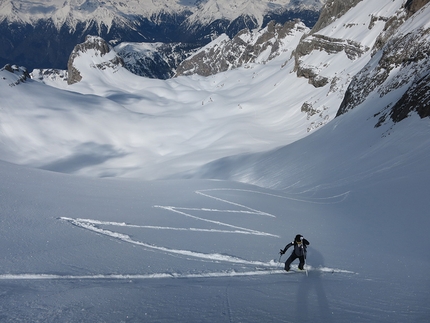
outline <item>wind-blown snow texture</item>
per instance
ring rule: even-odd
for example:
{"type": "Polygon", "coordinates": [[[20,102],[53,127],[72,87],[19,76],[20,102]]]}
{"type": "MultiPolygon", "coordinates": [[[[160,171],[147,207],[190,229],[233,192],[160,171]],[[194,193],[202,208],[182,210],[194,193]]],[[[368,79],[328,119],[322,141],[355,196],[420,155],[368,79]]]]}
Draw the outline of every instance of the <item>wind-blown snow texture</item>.
{"type": "MultiPolygon", "coordinates": [[[[351,78],[370,61],[370,49],[385,24],[379,19],[370,31],[366,26],[371,12],[389,16],[401,7],[402,1],[361,1],[349,15],[359,22],[350,28],[349,38],[370,47],[361,57],[351,61],[343,51],[330,55],[318,50],[300,58],[300,64],[319,68],[323,76],[337,81],[317,89],[293,72],[295,60],[282,55],[263,66],[258,64],[206,78],[194,76],[164,81],[139,78],[119,66],[105,65],[115,53],[102,55],[89,49],[74,61],[83,78],[71,86],[59,79],[30,80],[21,68],[9,67],[0,72],[0,287],[0,322],[396,322],[427,322],[430,315],[429,201],[430,121],[413,113],[396,125],[388,120],[376,129],[377,113],[402,94],[403,87],[381,97],[371,95],[358,106],[333,120],[351,78]],[[299,232],[311,242],[307,260],[308,275],[302,272],[284,273],[278,252],[299,232]],[[305,101],[321,112],[299,111],[305,101]],[[327,114],[329,122],[314,132],[312,125],[324,120],[327,114]],[[144,181],[175,175],[178,179],[144,181]],[[201,166],[220,157],[225,159],[201,166]],[[225,157],[240,152],[249,154],[225,157]]],[[[428,5],[406,27],[411,33],[428,23],[420,14],[428,15],[428,5]]],[[[338,27],[335,22],[319,32],[339,39],[345,20],[340,18],[338,27]]]]}

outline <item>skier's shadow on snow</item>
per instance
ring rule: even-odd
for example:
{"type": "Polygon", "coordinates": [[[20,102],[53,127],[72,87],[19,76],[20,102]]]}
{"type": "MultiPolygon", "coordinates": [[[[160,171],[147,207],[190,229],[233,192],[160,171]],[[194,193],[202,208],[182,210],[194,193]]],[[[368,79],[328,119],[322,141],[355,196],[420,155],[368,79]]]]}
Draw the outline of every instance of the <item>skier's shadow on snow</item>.
{"type": "MultiPolygon", "coordinates": [[[[314,271],[310,271],[308,276],[303,278],[298,290],[297,301],[297,317],[302,318],[305,322],[313,318],[308,316],[310,311],[315,313],[321,322],[332,322],[331,312],[330,308],[321,277],[322,273],[321,271],[316,270],[314,271]],[[316,294],[318,305],[308,304],[315,294],[316,294]]],[[[324,267],[324,259],[321,253],[316,250],[316,249],[309,247],[308,252],[309,263],[313,268],[324,267]]]]}

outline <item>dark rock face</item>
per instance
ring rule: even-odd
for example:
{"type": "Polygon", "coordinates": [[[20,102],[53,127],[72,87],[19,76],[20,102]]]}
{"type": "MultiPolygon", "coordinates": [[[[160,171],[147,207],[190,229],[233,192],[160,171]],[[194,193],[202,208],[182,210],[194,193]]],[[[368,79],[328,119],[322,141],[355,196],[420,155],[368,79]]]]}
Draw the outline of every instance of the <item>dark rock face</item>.
{"type": "Polygon", "coordinates": [[[177,43],[159,43],[150,50],[136,50],[133,45],[125,44],[115,47],[115,50],[119,56],[123,59],[125,68],[135,74],[140,76],[157,79],[168,79],[173,77],[179,64],[192,54],[199,47],[195,44],[177,43]]]}
{"type": "Polygon", "coordinates": [[[326,3],[322,9],[318,20],[312,29],[311,34],[316,32],[322,29],[327,26],[335,20],[343,15],[350,9],[363,0],[327,0],[326,3]]]}
{"type": "Polygon", "coordinates": [[[408,12],[408,18],[419,10],[425,5],[430,2],[430,0],[408,0],[405,5],[405,7],[408,12]]]}
{"type": "Polygon", "coordinates": [[[401,98],[393,107],[390,113],[391,119],[395,122],[399,122],[409,116],[412,111],[416,111],[421,118],[430,117],[430,72],[428,74],[416,80],[409,88],[404,94],[401,98]]]}

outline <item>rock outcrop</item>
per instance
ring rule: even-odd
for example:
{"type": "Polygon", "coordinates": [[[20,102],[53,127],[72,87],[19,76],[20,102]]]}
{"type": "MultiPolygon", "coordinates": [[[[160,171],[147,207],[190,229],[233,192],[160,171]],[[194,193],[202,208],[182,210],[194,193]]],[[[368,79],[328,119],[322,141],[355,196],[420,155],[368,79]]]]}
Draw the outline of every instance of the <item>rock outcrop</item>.
{"type": "Polygon", "coordinates": [[[430,2],[430,0],[407,0],[406,4],[405,5],[405,9],[407,10],[408,16],[409,17],[413,15],[414,14],[428,3],[430,2]]]}
{"type": "Polygon", "coordinates": [[[312,29],[311,34],[315,33],[329,25],[338,18],[345,14],[349,10],[363,0],[327,0],[321,11],[320,15],[318,20],[312,29]]]}
{"type": "MultiPolygon", "coordinates": [[[[382,126],[389,118],[394,122],[399,122],[415,111],[422,118],[430,116],[430,88],[429,84],[430,78],[430,28],[424,23],[420,26],[413,28],[414,16],[408,18],[410,9],[406,7],[398,12],[397,17],[392,17],[387,23],[390,36],[384,35],[387,39],[375,45],[373,58],[353,79],[347,90],[337,115],[337,117],[358,106],[372,95],[382,97],[394,93],[399,93],[398,98],[386,106],[375,116],[379,118],[375,126],[382,126]]],[[[417,11],[423,7],[418,8],[422,1],[409,1],[407,5],[417,11]]],[[[430,5],[426,5],[426,12],[430,13],[430,5]]]]}
{"type": "Polygon", "coordinates": [[[6,64],[3,68],[0,69],[0,74],[3,74],[1,77],[2,80],[8,82],[8,85],[12,87],[24,82],[28,79],[32,78],[31,77],[26,68],[15,65],[6,64]],[[4,74],[4,72],[8,73],[4,74]]]}
{"type": "Polygon", "coordinates": [[[331,81],[329,78],[322,76],[314,66],[309,66],[301,63],[301,57],[308,55],[314,51],[323,51],[329,54],[335,54],[341,52],[345,52],[346,56],[352,61],[360,57],[371,48],[369,48],[351,40],[346,39],[337,39],[318,34],[314,34],[303,38],[299,45],[296,48],[294,52],[295,64],[294,70],[297,74],[298,77],[304,77],[308,79],[310,84],[311,84],[317,88],[325,86],[331,81]]]}
{"type": "Polygon", "coordinates": [[[252,63],[264,63],[272,59],[288,49],[285,44],[300,37],[309,30],[304,24],[298,21],[287,22],[284,25],[278,24],[273,21],[263,30],[257,32],[244,29],[231,39],[226,35],[221,36],[216,40],[206,46],[195,54],[181,63],[178,67],[176,73],[177,76],[195,74],[207,76],[222,72],[252,63]]]}
{"type": "MultiPolygon", "coordinates": [[[[68,84],[70,85],[81,81],[82,77],[81,73],[77,67],[76,68],[75,60],[83,54],[91,50],[94,50],[94,55],[102,58],[108,54],[110,54],[113,48],[103,39],[99,37],[95,36],[87,36],[85,42],[80,44],[76,45],[69,58],[68,63],[68,84]]],[[[98,59],[97,63],[93,64],[93,67],[100,69],[105,69],[109,67],[123,66],[124,64],[122,59],[114,52],[113,58],[102,59],[98,59]]]]}
{"type": "Polygon", "coordinates": [[[311,84],[317,88],[325,86],[332,81],[327,77],[322,76],[316,68],[302,63],[301,58],[309,54],[314,51],[323,51],[329,54],[335,54],[344,51],[350,60],[354,60],[360,57],[371,48],[368,47],[349,39],[338,39],[330,37],[317,33],[322,29],[343,15],[350,9],[358,4],[361,0],[328,0],[322,10],[319,19],[308,35],[301,40],[294,52],[295,66],[294,70],[298,76],[307,78],[311,84]]]}

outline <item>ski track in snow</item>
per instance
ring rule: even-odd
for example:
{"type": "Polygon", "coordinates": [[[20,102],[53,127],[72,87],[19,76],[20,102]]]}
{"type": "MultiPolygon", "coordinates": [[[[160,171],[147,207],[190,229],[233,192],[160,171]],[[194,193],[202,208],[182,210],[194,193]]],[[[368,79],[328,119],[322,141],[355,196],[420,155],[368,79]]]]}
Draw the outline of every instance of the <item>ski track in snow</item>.
{"type": "MultiPolygon", "coordinates": [[[[233,270],[229,271],[202,273],[165,273],[143,274],[106,274],[84,275],[68,275],[46,274],[6,274],[0,275],[0,280],[136,280],[155,279],[178,278],[212,278],[235,277],[258,276],[280,274],[304,274],[306,271],[299,271],[293,268],[291,271],[287,272],[282,269],[270,269],[266,270],[262,269],[242,272],[233,270]]],[[[357,273],[350,271],[325,267],[313,268],[309,266],[308,271],[312,272],[336,274],[357,274],[357,273]]],[[[279,263],[271,262],[272,267],[278,267],[279,263]]]]}
{"type": "MultiPolygon", "coordinates": [[[[132,244],[141,246],[149,249],[156,250],[167,253],[190,257],[198,258],[205,261],[226,262],[245,265],[269,267],[273,264],[260,261],[252,261],[229,255],[217,253],[204,253],[195,251],[178,249],[173,249],[144,242],[132,239],[129,235],[101,228],[96,225],[104,225],[124,227],[130,227],[146,229],[189,231],[194,231],[235,234],[246,234],[260,236],[266,236],[279,238],[278,235],[237,226],[223,222],[208,219],[190,214],[184,211],[214,212],[223,213],[238,213],[242,214],[263,216],[277,218],[274,215],[254,209],[244,205],[216,197],[209,194],[206,192],[215,191],[215,189],[196,191],[195,193],[208,198],[224,203],[238,207],[240,210],[234,210],[228,209],[224,210],[204,208],[187,208],[171,206],[163,206],[155,205],[154,207],[159,208],[201,221],[233,229],[233,230],[204,229],[192,228],[161,227],[157,226],[142,226],[120,222],[102,221],[91,219],[86,219],[61,217],[60,219],[68,222],[74,225],[102,235],[114,238],[132,244]]],[[[216,189],[216,191],[226,191],[232,189],[216,189]]],[[[247,191],[259,194],[266,194],[256,191],[247,191]]]]}
{"type": "MultiPolygon", "coordinates": [[[[273,260],[268,262],[260,261],[252,261],[229,255],[217,253],[204,253],[190,250],[174,249],[134,240],[129,235],[101,228],[96,225],[162,230],[205,232],[228,234],[243,234],[259,236],[266,236],[278,238],[280,237],[273,234],[236,226],[224,222],[207,219],[186,213],[190,211],[221,213],[236,213],[248,215],[253,215],[277,218],[272,214],[251,208],[247,206],[210,195],[208,192],[215,191],[238,191],[266,195],[281,198],[289,198],[284,196],[261,192],[248,190],[234,189],[225,189],[221,188],[196,191],[195,193],[208,198],[227,204],[238,207],[238,210],[225,209],[191,208],[155,205],[154,208],[159,208],[201,221],[207,222],[232,229],[231,230],[169,227],[153,226],[129,224],[124,222],[104,221],[93,219],[70,218],[64,217],[58,219],[66,221],[75,226],[92,231],[92,232],[123,241],[132,244],[166,253],[201,259],[202,261],[225,262],[248,266],[252,266],[254,270],[241,272],[232,270],[219,272],[183,274],[173,273],[161,273],[136,275],[118,274],[103,274],[75,276],[71,275],[29,274],[8,274],[0,275],[0,280],[76,280],[97,279],[116,280],[139,279],[180,278],[202,278],[248,276],[253,276],[286,273],[284,270],[279,269],[281,264],[273,260]]],[[[353,274],[353,272],[324,267],[320,268],[313,268],[307,264],[307,270],[313,271],[333,273],[344,273],[353,274]]]]}

